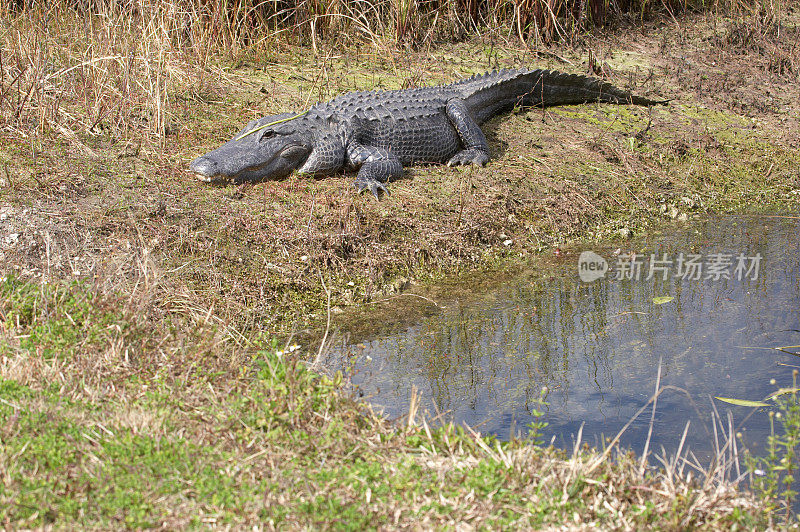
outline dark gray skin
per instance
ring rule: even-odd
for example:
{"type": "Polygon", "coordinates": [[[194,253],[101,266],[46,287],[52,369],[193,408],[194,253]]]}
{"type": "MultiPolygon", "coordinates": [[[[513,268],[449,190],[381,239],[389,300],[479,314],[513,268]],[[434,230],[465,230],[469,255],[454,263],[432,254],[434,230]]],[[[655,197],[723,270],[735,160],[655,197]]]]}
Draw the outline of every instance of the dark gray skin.
{"type": "Polygon", "coordinates": [[[285,113],[252,121],[230,141],[219,148],[194,160],[189,167],[202,181],[253,181],[281,178],[296,170],[302,174],[329,175],[345,170],[358,170],[355,186],[362,192],[369,189],[377,198],[380,191],[387,192],[385,184],[401,176],[404,166],[421,163],[445,163],[449,165],[486,164],[489,159],[489,146],[479,125],[497,114],[518,107],[565,105],[593,101],[650,106],[666,102],[636,96],[597,79],[545,70],[501,70],[442,86],[388,91],[352,92],[313,106],[304,114],[285,113]]]}

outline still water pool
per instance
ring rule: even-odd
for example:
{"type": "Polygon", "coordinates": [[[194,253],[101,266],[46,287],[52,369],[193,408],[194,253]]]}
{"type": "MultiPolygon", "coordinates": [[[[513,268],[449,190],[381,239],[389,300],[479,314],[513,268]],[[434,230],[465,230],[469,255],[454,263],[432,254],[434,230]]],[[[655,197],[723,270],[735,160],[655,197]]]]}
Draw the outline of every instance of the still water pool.
{"type": "MultiPolygon", "coordinates": [[[[713,453],[712,402],[723,416],[730,410],[737,426],[751,410],[715,400],[715,396],[759,401],[780,386],[791,386],[793,369],[800,367],[800,358],[773,348],[800,353],[800,217],[749,216],[712,219],[654,236],[626,249],[596,247],[569,254],[548,270],[533,269],[477,296],[437,302],[443,308],[413,323],[362,341],[340,344],[335,351],[338,363],[352,367],[353,380],[370,402],[392,417],[406,413],[412,388],[418,389],[429,414],[445,413],[448,419],[506,439],[521,432],[543,412],[545,440],[570,449],[581,426],[584,440],[594,445],[616,434],[652,396],[661,366],[661,385],[676,386],[660,395],[649,449],[675,451],[688,421],[687,445],[700,457],[713,453]],[[587,283],[579,278],[579,252],[592,251],[583,255],[584,272],[601,272],[604,259],[610,268],[603,277],[587,283]],[[543,396],[545,407],[536,401],[543,396]]],[[[749,447],[757,451],[769,428],[766,409],[751,416],[741,428],[749,447]]],[[[648,434],[651,413],[649,409],[632,423],[621,440],[622,444],[640,453],[648,434]]]]}

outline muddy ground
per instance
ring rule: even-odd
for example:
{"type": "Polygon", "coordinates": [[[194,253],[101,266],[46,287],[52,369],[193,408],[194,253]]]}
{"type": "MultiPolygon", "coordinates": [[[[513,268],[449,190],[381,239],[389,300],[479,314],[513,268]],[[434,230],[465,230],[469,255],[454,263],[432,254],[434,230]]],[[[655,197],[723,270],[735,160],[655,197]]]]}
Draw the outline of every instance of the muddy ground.
{"type": "Polygon", "coordinates": [[[277,46],[269,58],[210,66],[183,91],[172,95],[166,138],[144,140],[93,133],[29,135],[17,127],[0,131],[0,261],[3,273],[31,279],[83,279],[131,299],[144,319],[156,322],[174,314],[196,324],[214,323],[234,336],[259,333],[282,336],[324,329],[329,297],[332,313],[424,284],[476,270],[502,268],[508,262],[550,253],[573,241],[600,238],[625,238],[655,225],[709,213],[765,209],[797,213],[800,190],[798,10],[779,23],[752,27],[747,22],[700,15],[588,36],[567,46],[534,49],[493,33],[462,43],[433,43],[419,51],[322,48],[317,56],[309,49],[277,46]],[[210,186],[195,181],[187,170],[189,161],[231,137],[247,120],[281,111],[298,110],[351,89],[387,89],[446,82],[496,67],[549,67],[574,73],[592,73],[644,96],[670,99],[670,104],[650,109],[596,104],[518,112],[492,119],[485,128],[494,156],[485,168],[416,167],[408,169],[382,201],[355,192],[352,174],[318,179],[297,176],[253,185],[210,186]]]}

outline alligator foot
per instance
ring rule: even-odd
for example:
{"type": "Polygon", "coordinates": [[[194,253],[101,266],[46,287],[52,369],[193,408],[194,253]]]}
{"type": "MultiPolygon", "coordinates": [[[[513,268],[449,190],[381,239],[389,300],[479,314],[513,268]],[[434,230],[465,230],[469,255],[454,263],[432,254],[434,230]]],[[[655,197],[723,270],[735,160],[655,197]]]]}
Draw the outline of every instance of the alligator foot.
{"type": "Polygon", "coordinates": [[[447,163],[448,166],[452,166],[474,164],[482,166],[485,166],[489,159],[488,155],[486,152],[476,148],[469,148],[456,153],[447,163]]]}
{"type": "Polygon", "coordinates": [[[370,190],[376,199],[380,200],[380,193],[381,191],[387,195],[389,195],[389,192],[385,185],[379,181],[374,179],[363,179],[359,178],[354,182],[354,186],[358,189],[359,193],[362,193],[367,190],[370,190]]]}

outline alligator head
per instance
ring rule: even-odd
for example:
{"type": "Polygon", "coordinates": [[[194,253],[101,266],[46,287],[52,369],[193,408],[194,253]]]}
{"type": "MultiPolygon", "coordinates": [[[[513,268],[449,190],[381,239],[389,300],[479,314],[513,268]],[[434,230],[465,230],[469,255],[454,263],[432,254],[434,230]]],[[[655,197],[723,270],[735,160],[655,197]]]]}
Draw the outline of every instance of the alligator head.
{"type": "Polygon", "coordinates": [[[291,119],[297,116],[293,113],[284,113],[279,115],[268,116],[250,122],[230,141],[218,148],[192,161],[190,168],[197,178],[203,181],[211,182],[232,180],[238,182],[280,178],[286,176],[303,164],[312,152],[313,139],[306,129],[298,126],[297,122],[291,119]]]}

